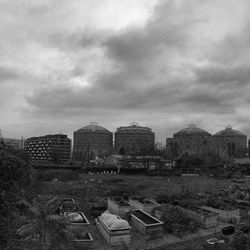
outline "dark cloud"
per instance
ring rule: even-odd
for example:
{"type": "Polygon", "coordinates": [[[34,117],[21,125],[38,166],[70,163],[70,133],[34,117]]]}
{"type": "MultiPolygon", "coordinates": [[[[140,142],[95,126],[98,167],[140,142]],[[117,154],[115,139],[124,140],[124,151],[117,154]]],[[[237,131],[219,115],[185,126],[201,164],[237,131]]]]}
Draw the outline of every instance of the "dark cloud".
{"type": "Polygon", "coordinates": [[[247,65],[238,65],[234,66],[230,65],[214,65],[210,66],[196,69],[195,72],[196,76],[198,77],[198,81],[202,83],[202,82],[206,82],[217,84],[223,84],[228,83],[228,88],[230,84],[235,84],[235,87],[239,87],[239,85],[246,84],[250,83],[250,67],[247,65]]]}
{"type": "Polygon", "coordinates": [[[249,85],[250,75],[249,58],[250,52],[249,45],[250,23],[245,19],[243,28],[230,27],[228,13],[239,19],[240,15],[234,12],[232,0],[229,4],[224,0],[198,1],[194,0],[182,1],[160,1],[149,15],[147,21],[140,25],[131,24],[122,28],[102,27],[102,22],[107,22],[104,10],[93,17],[99,21],[88,20],[89,14],[85,12],[91,5],[82,5],[77,1],[69,2],[65,0],[59,6],[57,1],[46,1],[42,4],[36,4],[29,6],[18,4],[21,12],[12,12],[13,3],[8,5],[5,10],[10,12],[11,20],[17,20],[10,23],[4,34],[6,38],[10,30],[17,30],[16,35],[12,35],[5,41],[11,47],[6,51],[0,46],[0,59],[13,58],[5,63],[11,67],[0,67],[0,82],[14,80],[6,93],[13,91],[13,85],[21,83],[26,88],[18,92],[16,96],[24,95],[23,106],[15,104],[22,117],[28,121],[38,121],[41,126],[51,128],[56,127],[56,123],[67,124],[72,129],[79,123],[96,120],[112,128],[134,120],[141,121],[159,131],[162,137],[167,136],[165,130],[173,133],[175,129],[183,127],[193,122],[205,128],[217,129],[226,123],[234,123],[245,128],[247,122],[243,118],[247,113],[250,89],[249,85]],[[25,75],[19,81],[21,71],[25,75]]]}
{"type": "MultiPolygon", "coordinates": [[[[85,113],[90,109],[111,110],[133,112],[133,110],[164,110],[171,113],[176,112],[200,112],[223,114],[235,113],[233,100],[237,101],[238,95],[235,91],[225,90],[225,84],[246,83],[249,76],[247,67],[235,67],[231,69],[224,66],[191,67],[190,71],[195,75],[194,79],[189,79],[184,76],[171,78],[170,75],[179,68],[173,68],[172,61],[188,50],[190,45],[190,31],[195,24],[205,21],[202,19],[193,19],[192,10],[186,3],[180,9],[170,0],[156,7],[153,15],[143,28],[129,28],[114,34],[110,34],[106,36],[73,34],[65,40],[62,34],[54,37],[55,41],[75,41],[79,49],[84,49],[91,46],[105,49],[105,55],[113,64],[113,71],[101,72],[96,75],[90,86],[81,89],[75,90],[68,86],[59,86],[49,89],[38,89],[33,95],[26,97],[29,104],[35,107],[37,112],[56,114],[76,109],[85,113]],[[183,15],[188,9],[190,13],[183,15]],[[215,84],[223,85],[215,88],[215,84]]],[[[77,65],[72,71],[72,76],[81,76],[84,72],[84,65],[77,65]]]]}
{"type": "Polygon", "coordinates": [[[135,65],[137,63],[143,63],[143,61],[149,61],[158,56],[165,50],[170,50],[174,49],[181,50],[187,44],[189,37],[189,30],[196,21],[191,20],[188,17],[184,18],[182,14],[183,9],[177,7],[174,1],[168,1],[156,7],[153,15],[144,28],[128,29],[117,34],[111,37],[105,41],[104,46],[106,47],[108,56],[122,63],[126,63],[135,65]]]}
{"type": "Polygon", "coordinates": [[[16,79],[18,76],[17,72],[9,68],[4,66],[0,66],[0,83],[5,81],[7,80],[16,79]]]}

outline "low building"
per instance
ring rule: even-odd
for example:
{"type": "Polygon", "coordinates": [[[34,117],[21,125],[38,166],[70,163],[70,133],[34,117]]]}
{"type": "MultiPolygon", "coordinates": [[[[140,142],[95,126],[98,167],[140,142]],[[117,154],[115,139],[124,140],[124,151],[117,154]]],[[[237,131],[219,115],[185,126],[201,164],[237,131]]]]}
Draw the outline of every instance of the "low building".
{"type": "Polygon", "coordinates": [[[48,135],[28,138],[25,142],[24,148],[27,153],[32,161],[49,161],[57,163],[61,163],[69,161],[71,157],[71,140],[66,136],[68,135],[60,134],[56,134],[52,135],[48,135]]]}

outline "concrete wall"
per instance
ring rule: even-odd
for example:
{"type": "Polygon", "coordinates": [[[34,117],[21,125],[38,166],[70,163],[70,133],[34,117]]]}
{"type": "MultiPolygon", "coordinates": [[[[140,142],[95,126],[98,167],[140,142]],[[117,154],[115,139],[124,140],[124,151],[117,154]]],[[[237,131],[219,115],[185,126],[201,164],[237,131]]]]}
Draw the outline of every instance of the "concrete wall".
{"type": "Polygon", "coordinates": [[[150,200],[147,201],[150,201],[150,204],[144,204],[134,199],[130,198],[129,199],[129,203],[130,203],[137,209],[139,209],[149,214],[152,214],[152,210],[156,207],[158,207],[161,205],[155,202],[150,200]]]}
{"type": "Polygon", "coordinates": [[[201,227],[206,228],[214,227],[218,225],[219,223],[219,214],[211,211],[208,215],[202,214],[197,211],[189,210],[190,209],[181,208],[181,209],[189,218],[193,220],[201,226],[201,227]]]}
{"type": "Polygon", "coordinates": [[[120,206],[114,201],[109,198],[108,197],[107,205],[107,209],[110,213],[115,214],[121,217],[122,218],[124,218],[127,212],[132,211],[130,210],[134,209],[134,206],[128,202],[128,206],[120,206]]]}
{"type": "Polygon", "coordinates": [[[155,224],[146,224],[138,218],[133,214],[131,214],[131,222],[134,227],[142,234],[150,239],[154,239],[162,237],[163,226],[163,222],[160,221],[147,213],[146,213],[142,211],[145,215],[150,217],[157,221],[155,224]]]}
{"type": "Polygon", "coordinates": [[[213,207],[202,206],[203,209],[214,212],[219,214],[219,219],[224,222],[233,223],[239,222],[241,218],[240,215],[240,211],[239,209],[231,210],[223,210],[212,208],[213,207]]]}

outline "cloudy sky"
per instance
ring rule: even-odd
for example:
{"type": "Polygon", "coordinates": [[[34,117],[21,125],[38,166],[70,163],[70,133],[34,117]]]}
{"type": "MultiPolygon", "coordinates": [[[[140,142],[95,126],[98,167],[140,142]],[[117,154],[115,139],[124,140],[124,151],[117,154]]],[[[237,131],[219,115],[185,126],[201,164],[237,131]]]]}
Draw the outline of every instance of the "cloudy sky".
{"type": "Polygon", "coordinates": [[[1,116],[0,128],[4,136],[18,138],[62,132],[72,137],[73,131],[93,121],[113,131],[118,127],[135,121],[144,126],[149,126],[156,132],[157,140],[162,142],[173,133],[193,122],[213,134],[229,124],[250,136],[250,18],[249,13],[250,1],[246,0],[101,0],[0,0],[0,108],[1,116]]]}

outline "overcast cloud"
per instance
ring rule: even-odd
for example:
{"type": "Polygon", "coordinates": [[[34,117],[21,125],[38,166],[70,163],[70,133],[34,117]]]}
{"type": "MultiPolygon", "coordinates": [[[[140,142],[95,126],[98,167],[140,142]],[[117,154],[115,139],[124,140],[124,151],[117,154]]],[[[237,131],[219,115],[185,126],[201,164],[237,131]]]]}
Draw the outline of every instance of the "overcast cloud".
{"type": "Polygon", "coordinates": [[[156,132],[157,140],[163,142],[175,132],[191,123],[195,123],[213,134],[229,124],[250,136],[250,21],[249,12],[250,2],[243,0],[104,0],[43,0],[37,1],[19,0],[14,1],[0,0],[0,95],[1,127],[4,136],[18,138],[62,132],[72,137],[73,131],[94,121],[114,132],[117,127],[135,121],[144,126],[149,126],[156,132]]]}

